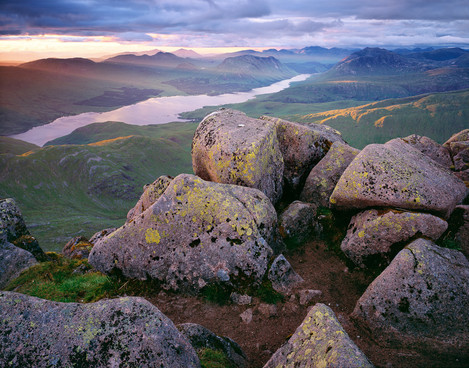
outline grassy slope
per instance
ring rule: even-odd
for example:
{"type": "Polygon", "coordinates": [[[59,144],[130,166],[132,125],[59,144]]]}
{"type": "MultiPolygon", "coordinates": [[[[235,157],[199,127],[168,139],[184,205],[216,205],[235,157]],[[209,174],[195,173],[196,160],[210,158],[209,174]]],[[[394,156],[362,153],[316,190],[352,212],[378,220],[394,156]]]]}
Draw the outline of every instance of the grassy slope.
{"type": "Polygon", "coordinates": [[[183,172],[192,173],[190,147],[195,124],[177,124],[172,128],[166,127],[166,133],[162,134],[159,126],[153,126],[154,135],[166,136],[162,138],[152,138],[147,129],[139,135],[86,145],[74,145],[48,146],[32,153],[20,156],[0,155],[0,197],[12,197],[17,200],[29,228],[45,250],[60,250],[71,237],[78,235],[90,236],[95,232],[107,227],[122,225],[128,210],[133,206],[140,195],[144,184],[152,182],[162,174],[175,175],[183,172]]]}
{"type": "Polygon", "coordinates": [[[15,139],[7,137],[0,136],[0,154],[11,153],[9,154],[20,155],[26,152],[39,149],[40,147],[34,144],[15,139]]]}
{"type": "Polygon", "coordinates": [[[451,135],[468,127],[469,117],[469,90],[455,92],[431,94],[399,99],[392,99],[350,108],[333,110],[325,112],[305,115],[297,115],[294,120],[304,123],[313,123],[326,124],[339,130],[350,144],[358,148],[362,148],[371,143],[383,143],[394,137],[403,137],[413,134],[423,135],[431,138],[440,143],[444,143],[451,135]]]}

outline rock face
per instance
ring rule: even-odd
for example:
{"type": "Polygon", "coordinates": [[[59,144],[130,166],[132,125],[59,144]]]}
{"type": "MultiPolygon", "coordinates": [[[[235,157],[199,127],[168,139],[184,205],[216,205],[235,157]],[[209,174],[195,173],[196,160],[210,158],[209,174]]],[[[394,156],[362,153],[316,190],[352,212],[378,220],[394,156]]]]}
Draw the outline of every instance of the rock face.
{"type": "Polygon", "coordinates": [[[330,207],[329,199],[337,183],[344,171],[360,151],[341,142],[334,142],[330,149],[322,160],[312,169],[307,178],[303,189],[300,196],[301,201],[317,204],[317,206],[330,207]]]}
{"type": "Polygon", "coordinates": [[[107,273],[117,271],[130,278],[158,280],[165,288],[176,290],[183,288],[191,292],[196,292],[207,284],[224,282],[234,287],[245,278],[255,283],[261,279],[267,270],[268,261],[273,252],[269,244],[274,241],[277,218],[275,210],[267,197],[259,190],[238,186],[207,182],[193,175],[182,174],[175,178],[157,201],[139,216],[103,239],[97,241],[89,257],[89,262],[100,271],[107,273]]]}
{"type": "Polygon", "coordinates": [[[140,215],[156,201],[166,189],[174,178],[169,176],[161,176],[151,184],[145,185],[143,189],[143,193],[135,206],[128,212],[127,217],[127,222],[131,221],[134,217],[140,215]]]}
{"type": "Polygon", "coordinates": [[[366,357],[349,337],[340,324],[331,309],[323,304],[316,304],[309,312],[305,319],[285,345],[280,348],[276,352],[266,364],[263,368],[324,367],[341,367],[345,368],[356,367],[373,367],[366,357]]]}
{"type": "Polygon", "coordinates": [[[251,118],[238,111],[225,109],[213,113],[204,118],[196,130],[192,144],[192,160],[194,173],[203,179],[219,183],[234,184],[258,189],[265,193],[274,204],[281,198],[284,166],[283,158],[278,143],[275,123],[251,118]]]}
{"type": "Polygon", "coordinates": [[[0,242],[0,290],[4,288],[8,283],[20,275],[22,271],[38,263],[34,256],[29,252],[17,247],[10,243],[6,242],[0,242]]]}
{"type": "Polygon", "coordinates": [[[467,189],[463,182],[451,173],[419,151],[399,139],[394,139],[383,145],[377,144],[368,145],[361,151],[347,168],[339,180],[331,196],[330,201],[335,207],[342,209],[355,209],[371,207],[392,207],[420,211],[430,212],[447,218],[455,207],[466,197],[467,189]]]}
{"type": "Polygon", "coordinates": [[[410,347],[435,349],[435,351],[447,351],[455,353],[459,359],[469,359],[469,316],[469,261],[458,251],[439,247],[428,240],[418,239],[400,252],[385,271],[372,282],[357,303],[352,316],[364,325],[380,344],[397,346],[401,344],[410,347]]]}
{"type": "Polygon", "coordinates": [[[0,199],[0,243],[4,242],[8,242],[33,254],[38,261],[43,261],[47,260],[47,257],[39,245],[36,239],[31,235],[27,228],[19,208],[18,207],[13,199],[9,198],[7,199],[0,199]]]}
{"type": "Polygon", "coordinates": [[[465,130],[455,134],[446,141],[443,145],[445,147],[450,148],[451,144],[451,143],[458,142],[469,141],[469,129],[465,129],[465,130]]]}
{"type": "Polygon", "coordinates": [[[469,205],[461,205],[457,206],[454,212],[457,217],[458,217],[460,221],[460,225],[455,235],[455,239],[459,245],[463,253],[469,260],[469,205]]]}
{"type": "Polygon", "coordinates": [[[315,124],[307,126],[277,118],[264,116],[259,119],[275,123],[277,135],[284,162],[284,171],[283,176],[288,189],[294,192],[300,190],[306,177],[316,163],[318,163],[326,154],[334,142],[345,143],[339,132],[327,126],[315,124]]]}
{"type": "Polygon", "coordinates": [[[216,335],[211,331],[200,325],[192,323],[186,323],[176,326],[179,330],[189,341],[196,351],[206,348],[223,352],[229,361],[234,367],[241,368],[247,366],[247,357],[238,344],[228,337],[220,337],[216,335]]]}
{"type": "Polygon", "coordinates": [[[426,213],[407,212],[388,210],[383,213],[373,209],[362,212],[354,216],[351,221],[347,234],[341,244],[342,251],[357,265],[363,267],[385,260],[387,264],[396,253],[404,247],[414,236],[422,236],[431,239],[436,240],[445,232],[448,227],[448,223],[440,218],[426,213]],[[394,249],[397,245],[401,249],[394,249]]]}
{"type": "Polygon", "coordinates": [[[321,229],[320,225],[316,219],[317,211],[317,206],[310,203],[305,203],[298,201],[294,201],[285,209],[279,217],[279,232],[281,236],[288,245],[295,245],[303,243],[306,241],[310,240],[315,233],[319,233],[321,229]]]}
{"type": "Polygon", "coordinates": [[[453,163],[448,148],[442,146],[433,140],[427,137],[414,134],[401,139],[406,143],[412,146],[418,150],[443,166],[447,168],[451,167],[453,163]]]}
{"type": "Polygon", "coordinates": [[[201,367],[198,358],[193,348],[188,341],[177,329],[172,322],[155,307],[143,298],[123,298],[87,304],[53,302],[12,292],[0,292],[0,334],[2,341],[9,341],[0,347],[0,366],[31,367],[73,366],[90,367],[116,367],[124,365],[130,367],[201,367]]]}
{"type": "Polygon", "coordinates": [[[93,245],[86,237],[82,236],[78,236],[73,238],[66,244],[62,250],[62,253],[65,257],[73,259],[87,259],[91,250],[93,245]]]}
{"type": "Polygon", "coordinates": [[[293,288],[304,282],[303,278],[295,272],[290,264],[283,255],[279,255],[274,261],[271,266],[268,273],[268,279],[271,281],[273,289],[278,292],[284,294],[289,294],[293,288]]]}

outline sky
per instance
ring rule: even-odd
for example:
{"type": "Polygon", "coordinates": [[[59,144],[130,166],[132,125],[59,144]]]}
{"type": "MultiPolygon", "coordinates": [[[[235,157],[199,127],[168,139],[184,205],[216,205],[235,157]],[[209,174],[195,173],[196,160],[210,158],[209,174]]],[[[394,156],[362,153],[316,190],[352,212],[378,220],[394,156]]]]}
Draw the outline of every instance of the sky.
{"type": "Polygon", "coordinates": [[[355,48],[367,46],[393,48],[399,47],[450,46],[469,48],[469,0],[0,0],[0,60],[30,60],[42,57],[69,57],[73,56],[96,57],[126,51],[143,51],[157,48],[166,51],[173,51],[179,48],[191,48],[201,53],[232,50],[242,48],[262,49],[267,48],[300,48],[311,46],[355,48]]]}

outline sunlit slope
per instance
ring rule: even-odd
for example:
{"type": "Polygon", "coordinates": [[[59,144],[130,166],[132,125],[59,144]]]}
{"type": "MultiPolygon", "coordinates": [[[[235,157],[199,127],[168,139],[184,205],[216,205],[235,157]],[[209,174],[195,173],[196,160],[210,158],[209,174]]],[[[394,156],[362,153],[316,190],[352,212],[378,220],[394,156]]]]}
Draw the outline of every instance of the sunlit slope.
{"type": "Polygon", "coordinates": [[[313,123],[329,125],[341,131],[345,139],[354,147],[361,148],[371,143],[383,143],[395,137],[402,137],[412,134],[417,134],[429,137],[440,143],[444,142],[453,134],[469,127],[469,90],[462,91],[424,95],[399,99],[391,99],[360,106],[305,115],[298,115],[293,118],[298,121],[304,123],[313,123]]]}
{"type": "Polygon", "coordinates": [[[9,154],[0,154],[0,197],[12,197],[16,199],[24,215],[31,232],[38,238],[42,247],[47,250],[60,250],[68,239],[77,235],[91,236],[95,232],[104,228],[123,224],[127,212],[135,203],[142,191],[142,186],[153,181],[160,175],[176,175],[183,172],[192,173],[190,150],[191,138],[177,142],[164,138],[155,138],[131,135],[84,145],[70,145],[48,146],[32,153],[16,156],[9,154]]]}

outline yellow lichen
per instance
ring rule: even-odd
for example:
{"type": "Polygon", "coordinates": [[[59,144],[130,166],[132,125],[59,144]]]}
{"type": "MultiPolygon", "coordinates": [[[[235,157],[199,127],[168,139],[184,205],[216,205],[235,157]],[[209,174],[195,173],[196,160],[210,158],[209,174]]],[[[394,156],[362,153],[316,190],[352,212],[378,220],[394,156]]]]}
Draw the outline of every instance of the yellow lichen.
{"type": "Polygon", "coordinates": [[[159,244],[161,240],[161,237],[158,231],[159,230],[149,228],[149,229],[146,230],[145,235],[146,242],[150,244],[150,243],[154,243],[159,244]]]}

